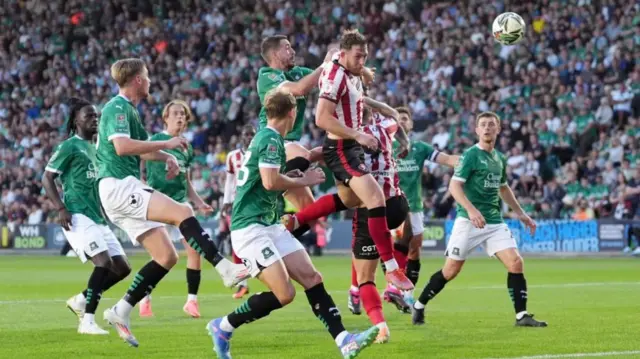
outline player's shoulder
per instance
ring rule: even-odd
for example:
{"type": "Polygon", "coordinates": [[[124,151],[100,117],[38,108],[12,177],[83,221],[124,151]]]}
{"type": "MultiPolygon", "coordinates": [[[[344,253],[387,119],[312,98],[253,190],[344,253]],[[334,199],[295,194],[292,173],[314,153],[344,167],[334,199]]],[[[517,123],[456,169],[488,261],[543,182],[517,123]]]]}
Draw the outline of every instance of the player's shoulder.
{"type": "Polygon", "coordinates": [[[252,144],[264,144],[268,142],[276,143],[284,143],[282,136],[274,130],[268,127],[264,127],[257,132],[252,141],[252,144]]]}
{"type": "Polygon", "coordinates": [[[233,158],[239,153],[241,153],[241,149],[236,149],[229,151],[227,154],[227,158],[233,158]]]}
{"type": "Polygon", "coordinates": [[[113,112],[122,111],[126,110],[131,106],[129,102],[121,96],[117,95],[109,100],[103,107],[102,109],[102,113],[109,112],[109,111],[113,112]]]}
{"type": "Polygon", "coordinates": [[[414,147],[419,150],[424,151],[433,151],[434,149],[434,147],[428,143],[423,141],[412,141],[412,147],[414,147]]]}
{"type": "Polygon", "coordinates": [[[507,160],[507,156],[503,153],[496,149],[494,149],[495,153],[502,162],[506,162],[507,160]]]}
{"type": "Polygon", "coordinates": [[[321,74],[321,78],[332,80],[340,79],[346,76],[346,72],[345,68],[335,61],[331,61],[323,64],[323,69],[321,74]]]}
{"type": "Polygon", "coordinates": [[[270,67],[262,67],[259,69],[258,76],[258,81],[270,81],[274,82],[283,81],[285,80],[285,76],[283,72],[281,70],[272,68],[270,67]]]}

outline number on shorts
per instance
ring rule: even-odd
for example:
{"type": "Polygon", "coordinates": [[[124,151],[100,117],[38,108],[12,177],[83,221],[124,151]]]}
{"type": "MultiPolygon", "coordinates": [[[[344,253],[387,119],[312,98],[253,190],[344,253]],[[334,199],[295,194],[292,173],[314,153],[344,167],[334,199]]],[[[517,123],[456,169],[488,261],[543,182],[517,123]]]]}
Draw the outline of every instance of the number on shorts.
{"type": "Polygon", "coordinates": [[[238,186],[242,186],[247,182],[249,175],[249,171],[247,167],[246,166],[250,158],[252,153],[251,151],[247,151],[245,154],[241,168],[240,168],[238,173],[236,185],[238,186]]]}

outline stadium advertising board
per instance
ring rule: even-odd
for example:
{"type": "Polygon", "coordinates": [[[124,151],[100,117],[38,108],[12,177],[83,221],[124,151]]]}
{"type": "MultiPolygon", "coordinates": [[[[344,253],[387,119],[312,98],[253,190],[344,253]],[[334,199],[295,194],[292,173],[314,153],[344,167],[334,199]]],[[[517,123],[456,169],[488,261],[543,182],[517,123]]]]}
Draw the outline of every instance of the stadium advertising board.
{"type": "Polygon", "coordinates": [[[22,249],[26,250],[35,249],[43,249],[47,248],[48,236],[49,232],[46,224],[42,224],[38,225],[21,225],[9,226],[3,225],[0,234],[0,249],[22,249]]]}
{"type": "Polygon", "coordinates": [[[440,250],[444,251],[446,249],[445,240],[445,227],[444,222],[427,221],[424,225],[423,239],[422,244],[422,248],[428,250],[440,250]]]}

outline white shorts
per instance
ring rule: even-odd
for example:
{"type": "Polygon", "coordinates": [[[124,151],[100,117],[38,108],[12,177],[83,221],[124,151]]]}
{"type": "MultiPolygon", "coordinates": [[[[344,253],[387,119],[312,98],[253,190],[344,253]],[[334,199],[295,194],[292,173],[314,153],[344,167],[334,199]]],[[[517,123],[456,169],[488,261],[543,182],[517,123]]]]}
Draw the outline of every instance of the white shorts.
{"type": "Polygon", "coordinates": [[[446,256],[455,260],[466,260],[469,254],[473,250],[480,245],[484,244],[487,254],[491,256],[500,251],[510,248],[517,248],[517,244],[509,228],[505,223],[497,224],[488,224],[482,229],[475,228],[469,219],[458,217],[455,220],[445,254],[446,256]]]}
{"type": "Polygon", "coordinates": [[[152,229],[163,226],[166,224],[147,220],[147,211],[152,193],[154,190],[150,187],[144,184],[138,179],[132,176],[129,176],[123,179],[117,179],[112,177],[104,178],[99,181],[99,195],[104,210],[106,214],[113,223],[126,232],[133,245],[137,245],[137,238],[141,235],[152,229]]]}
{"type": "Polygon", "coordinates": [[[251,276],[256,277],[264,269],[275,263],[279,260],[294,252],[305,249],[301,243],[288,231],[283,226],[278,224],[269,226],[254,224],[239,230],[231,231],[231,238],[232,246],[237,256],[242,259],[244,264],[248,269],[251,276]]]}
{"type": "Polygon", "coordinates": [[[72,214],[71,228],[69,231],[62,229],[65,236],[71,246],[77,254],[80,260],[84,263],[90,258],[102,252],[107,251],[110,257],[122,255],[125,255],[122,245],[108,226],[95,223],[93,220],[82,214],[72,214]]]}
{"type": "Polygon", "coordinates": [[[424,214],[421,210],[420,212],[410,212],[409,215],[411,223],[411,226],[412,236],[418,236],[418,235],[422,236],[424,232],[424,214]]]}

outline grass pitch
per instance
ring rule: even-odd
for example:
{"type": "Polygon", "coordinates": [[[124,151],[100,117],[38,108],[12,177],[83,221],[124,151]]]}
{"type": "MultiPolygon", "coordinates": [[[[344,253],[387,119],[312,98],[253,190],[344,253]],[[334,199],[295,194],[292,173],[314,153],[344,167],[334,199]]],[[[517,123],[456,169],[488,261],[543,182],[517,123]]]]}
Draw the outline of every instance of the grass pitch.
{"type": "MultiPolygon", "coordinates": [[[[602,356],[640,359],[638,308],[640,297],[640,262],[634,258],[526,259],[526,268],[529,287],[529,310],[550,323],[548,328],[515,328],[513,308],[506,287],[506,273],[499,262],[489,259],[472,258],[459,276],[427,307],[427,325],[419,327],[412,326],[409,315],[398,312],[391,305],[383,304],[391,332],[389,344],[373,346],[362,353],[360,358],[553,358],[602,356]]],[[[77,322],[64,303],[67,298],[83,289],[91,269],[91,264],[81,265],[77,259],[51,256],[1,256],[0,264],[0,358],[214,358],[211,341],[205,331],[205,325],[211,318],[224,315],[242,303],[234,299],[208,264],[203,273],[200,294],[201,319],[190,319],[181,311],[186,295],[184,260],[180,262],[153,293],[153,318],[138,318],[137,309],[132,317],[132,330],[140,342],[140,348],[129,348],[102,319],[102,311],[124,294],[133,276],[106,292],[96,314],[97,321],[112,333],[108,336],[81,336],[76,333],[77,322]]],[[[293,304],[264,319],[242,327],[233,335],[232,354],[235,359],[341,358],[339,352],[329,335],[310,310],[304,292],[300,290],[293,304]]],[[[354,316],[347,309],[346,302],[350,279],[349,257],[329,256],[313,259],[325,280],[326,285],[339,307],[348,330],[361,330],[370,326],[366,315],[354,316]]],[[[442,263],[442,258],[428,258],[423,261],[418,293],[431,275],[442,263]]],[[[148,257],[139,254],[131,259],[134,273],[146,262],[148,257]]],[[[252,279],[252,291],[263,289],[262,285],[252,279]]],[[[383,289],[383,278],[379,275],[378,288],[383,289]]]]}

